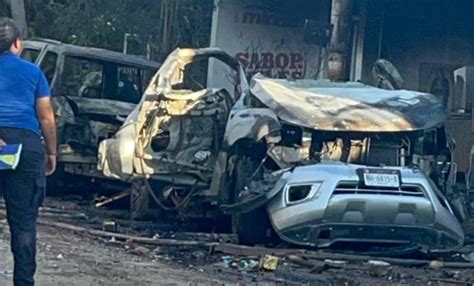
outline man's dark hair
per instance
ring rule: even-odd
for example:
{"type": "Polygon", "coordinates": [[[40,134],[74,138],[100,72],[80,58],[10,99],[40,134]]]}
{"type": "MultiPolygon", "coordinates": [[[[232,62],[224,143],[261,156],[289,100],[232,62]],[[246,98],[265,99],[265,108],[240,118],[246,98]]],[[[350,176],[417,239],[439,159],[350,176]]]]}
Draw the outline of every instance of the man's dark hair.
{"type": "Polygon", "coordinates": [[[19,38],[20,38],[20,31],[15,23],[12,19],[6,18],[2,18],[4,19],[0,19],[0,53],[2,53],[9,50],[13,43],[19,38]]]}

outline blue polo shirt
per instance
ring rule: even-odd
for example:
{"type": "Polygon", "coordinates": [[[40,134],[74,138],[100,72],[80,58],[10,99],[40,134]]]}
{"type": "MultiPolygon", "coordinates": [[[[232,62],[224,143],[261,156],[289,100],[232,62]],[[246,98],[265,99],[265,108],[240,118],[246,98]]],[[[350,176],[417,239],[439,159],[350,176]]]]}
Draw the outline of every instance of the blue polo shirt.
{"type": "Polygon", "coordinates": [[[35,104],[37,99],[50,96],[50,88],[44,74],[38,66],[24,60],[10,52],[5,52],[0,55],[0,128],[12,128],[25,129],[40,134],[40,127],[36,112],[35,104]]]}

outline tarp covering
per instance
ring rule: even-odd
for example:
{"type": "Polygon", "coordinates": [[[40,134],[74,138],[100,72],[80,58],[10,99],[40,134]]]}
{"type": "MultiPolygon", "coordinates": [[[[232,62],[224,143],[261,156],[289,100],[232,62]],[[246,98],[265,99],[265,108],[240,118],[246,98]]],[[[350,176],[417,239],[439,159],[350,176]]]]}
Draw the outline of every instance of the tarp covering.
{"type": "Polygon", "coordinates": [[[292,80],[270,79],[259,74],[253,77],[251,85],[251,92],[265,105],[274,111],[280,119],[288,123],[313,129],[331,131],[385,132],[411,131],[431,128],[441,124],[445,121],[446,115],[441,101],[437,99],[434,95],[412,91],[402,90],[385,90],[355,82],[337,83],[324,80],[292,80]]]}

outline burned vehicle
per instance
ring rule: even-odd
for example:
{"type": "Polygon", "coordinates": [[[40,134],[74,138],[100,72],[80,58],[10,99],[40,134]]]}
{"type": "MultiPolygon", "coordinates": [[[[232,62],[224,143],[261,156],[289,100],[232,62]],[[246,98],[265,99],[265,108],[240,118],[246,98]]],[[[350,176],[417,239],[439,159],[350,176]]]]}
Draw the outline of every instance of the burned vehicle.
{"type": "Polygon", "coordinates": [[[150,196],[164,209],[183,212],[200,205],[202,213],[217,216],[217,220],[228,214],[232,231],[238,233],[242,244],[262,243],[274,233],[287,242],[300,245],[324,247],[341,242],[367,242],[387,245],[416,247],[423,251],[449,251],[462,245],[464,238],[462,229],[442,191],[448,190],[453,180],[451,159],[452,145],[444,129],[445,114],[441,104],[434,96],[410,91],[389,91],[356,83],[339,83],[310,80],[274,80],[256,74],[249,87],[242,67],[230,56],[217,49],[178,50],[171,54],[151,83],[140,103],[115,136],[101,143],[99,166],[105,175],[132,182],[135,195],[131,200],[150,196]],[[193,82],[186,79],[186,69],[192,62],[211,57],[216,58],[233,69],[234,90],[183,87],[193,82]]]}
{"type": "Polygon", "coordinates": [[[200,196],[208,199],[203,201],[214,202],[218,195],[206,191],[213,180],[213,171],[216,164],[230,111],[233,105],[248,89],[243,69],[233,57],[218,49],[207,48],[198,50],[188,49],[178,49],[169,56],[151,82],[139,104],[114,137],[101,143],[99,155],[99,168],[106,176],[132,182],[132,215],[147,207],[148,192],[142,188],[150,187],[146,182],[144,187],[142,179],[147,179],[154,187],[153,197],[157,203],[168,209],[182,209],[200,201],[195,196],[200,196]],[[220,88],[204,88],[205,83],[199,82],[193,75],[192,69],[199,70],[199,66],[207,65],[209,59],[217,60],[228,66],[231,71],[229,77],[233,83],[231,90],[220,88]]]}
{"type": "Polygon", "coordinates": [[[257,106],[263,105],[269,108],[279,120],[281,141],[267,146],[268,157],[282,169],[268,179],[249,184],[240,203],[223,207],[230,213],[250,213],[262,207],[266,208],[272,227],[282,239],[296,244],[323,247],[342,242],[350,242],[413,247],[425,252],[449,251],[461,247],[464,240],[463,230],[443,192],[447,192],[453,186],[455,169],[451,163],[453,147],[444,127],[445,115],[441,102],[432,95],[404,90],[384,90],[357,83],[340,83],[306,80],[293,81],[268,79],[257,75],[252,81],[251,92],[257,106]]]}
{"type": "Polygon", "coordinates": [[[138,102],[149,80],[159,67],[158,63],[133,56],[101,49],[70,45],[51,40],[31,40],[25,41],[21,57],[39,65],[44,72],[52,90],[52,99],[58,127],[58,159],[59,167],[56,174],[49,179],[49,191],[61,191],[61,183],[67,181],[65,174],[83,175],[89,177],[104,177],[96,168],[98,146],[100,141],[109,137],[115,133],[138,102]]]}

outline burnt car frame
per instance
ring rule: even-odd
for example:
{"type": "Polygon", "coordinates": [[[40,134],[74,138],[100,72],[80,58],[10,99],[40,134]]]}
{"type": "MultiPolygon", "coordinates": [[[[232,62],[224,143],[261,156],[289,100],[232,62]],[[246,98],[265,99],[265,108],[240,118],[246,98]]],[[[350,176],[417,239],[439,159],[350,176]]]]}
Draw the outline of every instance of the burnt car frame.
{"type": "Polygon", "coordinates": [[[182,204],[176,204],[177,201],[185,201],[192,196],[204,196],[205,200],[194,199],[189,203],[194,204],[201,201],[214,202],[218,199],[218,194],[206,191],[213,180],[213,171],[217,161],[229,114],[233,105],[248,89],[243,68],[233,57],[218,49],[208,48],[199,50],[187,49],[177,49],[169,56],[153,79],[136,109],[127,119],[115,137],[101,143],[99,155],[99,167],[106,176],[132,182],[132,215],[147,207],[148,192],[139,191],[150,186],[139,183],[144,179],[158,183],[155,201],[163,206],[165,200],[171,203],[167,208],[182,209],[182,204]],[[205,88],[203,83],[199,83],[185,71],[201,63],[206,66],[209,59],[219,60],[232,70],[232,91],[221,88],[205,88]]]}
{"type": "Polygon", "coordinates": [[[52,99],[58,130],[58,159],[59,167],[56,174],[49,179],[48,191],[58,193],[62,191],[61,187],[68,180],[65,175],[70,174],[85,176],[91,178],[105,178],[96,168],[98,146],[100,141],[109,137],[115,133],[128,115],[139,101],[149,79],[159,67],[158,63],[134,56],[97,48],[84,47],[66,44],[52,40],[40,39],[25,41],[21,57],[40,66],[44,72],[52,90],[52,99]]]}
{"type": "Polygon", "coordinates": [[[177,49],[168,59],[152,81],[141,102],[114,137],[101,143],[99,166],[106,176],[132,182],[136,198],[151,196],[161,207],[186,212],[194,207],[200,207],[200,213],[214,216],[218,219],[224,217],[216,208],[230,215],[232,229],[244,244],[262,243],[271,236],[272,229],[282,239],[296,244],[322,247],[349,241],[414,246],[425,252],[448,251],[460,247],[465,239],[462,229],[440,189],[447,191],[453,183],[452,145],[444,129],[445,116],[441,103],[432,95],[404,90],[389,91],[356,83],[335,83],[327,81],[301,80],[294,81],[269,79],[259,75],[254,76],[249,86],[243,68],[228,55],[218,49],[182,50],[177,49]],[[234,88],[231,92],[219,89],[182,90],[180,86],[187,66],[195,61],[213,57],[223,60],[233,71],[234,88]],[[368,185],[363,173],[374,171],[381,179],[380,185],[368,185]],[[419,232],[426,234],[427,240],[415,235],[419,232]],[[384,180],[391,183],[383,187],[384,180]]]}

